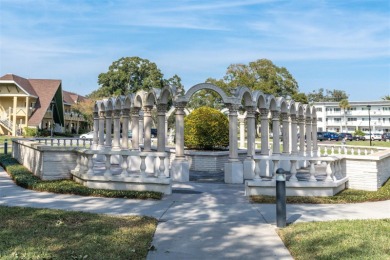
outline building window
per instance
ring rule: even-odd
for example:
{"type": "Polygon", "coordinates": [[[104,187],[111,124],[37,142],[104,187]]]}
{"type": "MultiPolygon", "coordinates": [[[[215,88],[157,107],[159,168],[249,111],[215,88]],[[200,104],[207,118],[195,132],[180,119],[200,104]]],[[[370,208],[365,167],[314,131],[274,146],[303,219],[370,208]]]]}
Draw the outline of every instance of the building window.
{"type": "Polygon", "coordinates": [[[334,111],[337,112],[341,111],[341,109],[339,108],[334,108],[334,111]]]}
{"type": "Polygon", "coordinates": [[[357,121],[357,118],[348,118],[347,121],[351,122],[356,121],[357,121]]]}
{"type": "Polygon", "coordinates": [[[317,112],[322,112],[322,108],[317,108],[317,110],[316,108],[317,112]]]}
{"type": "Polygon", "coordinates": [[[320,117],[318,118],[317,119],[318,122],[322,122],[322,118],[320,117]]]}
{"type": "Polygon", "coordinates": [[[337,122],[341,122],[341,118],[334,118],[334,121],[337,122]]]}

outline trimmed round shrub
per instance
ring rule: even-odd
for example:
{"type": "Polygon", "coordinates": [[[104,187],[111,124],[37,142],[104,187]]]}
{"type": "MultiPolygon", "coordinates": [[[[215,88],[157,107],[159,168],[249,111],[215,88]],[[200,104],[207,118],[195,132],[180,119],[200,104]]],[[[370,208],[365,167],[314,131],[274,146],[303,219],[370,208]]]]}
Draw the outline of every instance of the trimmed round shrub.
{"type": "Polygon", "coordinates": [[[195,109],[192,113],[185,117],[184,124],[184,138],[185,146],[190,149],[205,150],[223,149],[229,145],[229,123],[227,118],[224,114],[217,110],[209,107],[202,107],[195,109]]]}

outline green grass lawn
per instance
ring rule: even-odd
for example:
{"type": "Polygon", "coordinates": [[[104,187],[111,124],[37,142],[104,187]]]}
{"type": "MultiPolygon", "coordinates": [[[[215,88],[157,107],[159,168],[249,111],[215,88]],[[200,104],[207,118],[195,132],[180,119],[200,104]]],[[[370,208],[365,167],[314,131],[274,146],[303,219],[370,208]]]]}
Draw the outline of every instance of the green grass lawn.
{"type": "Polygon", "coordinates": [[[125,217],[117,217],[95,214],[57,210],[25,208],[0,206],[0,259],[145,259],[157,225],[157,220],[153,218],[133,216],[125,217]]]}
{"type": "Polygon", "coordinates": [[[298,223],[289,226],[278,230],[279,235],[292,255],[294,259],[298,260],[327,259],[333,259],[337,260],[342,259],[390,259],[390,219],[384,219],[380,220],[345,220],[322,222],[298,223]]]}

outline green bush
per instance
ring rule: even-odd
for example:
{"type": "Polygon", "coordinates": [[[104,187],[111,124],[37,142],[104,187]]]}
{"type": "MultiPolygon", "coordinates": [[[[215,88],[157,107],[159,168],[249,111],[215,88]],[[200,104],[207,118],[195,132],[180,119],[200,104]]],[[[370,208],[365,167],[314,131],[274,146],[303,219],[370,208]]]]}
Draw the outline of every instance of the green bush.
{"type": "Polygon", "coordinates": [[[229,123],[227,117],[219,111],[215,109],[208,107],[201,107],[196,109],[189,115],[185,118],[184,123],[184,138],[185,146],[191,149],[206,150],[221,149],[227,147],[229,144],[229,123]]]}
{"type": "Polygon", "coordinates": [[[38,132],[36,128],[24,127],[24,136],[30,136],[28,137],[35,136],[36,136],[38,132]]]}
{"type": "Polygon", "coordinates": [[[364,132],[360,130],[356,130],[354,133],[354,136],[363,136],[366,134],[364,132]]]}

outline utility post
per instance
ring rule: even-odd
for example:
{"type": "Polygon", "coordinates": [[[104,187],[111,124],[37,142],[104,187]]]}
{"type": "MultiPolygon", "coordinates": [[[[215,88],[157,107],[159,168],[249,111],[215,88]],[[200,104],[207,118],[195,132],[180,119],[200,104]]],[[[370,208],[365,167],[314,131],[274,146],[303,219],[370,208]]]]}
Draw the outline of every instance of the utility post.
{"type": "Polygon", "coordinates": [[[276,172],[276,209],[277,227],[281,228],[286,226],[286,176],[283,169],[282,168],[278,168],[276,172]]]}

